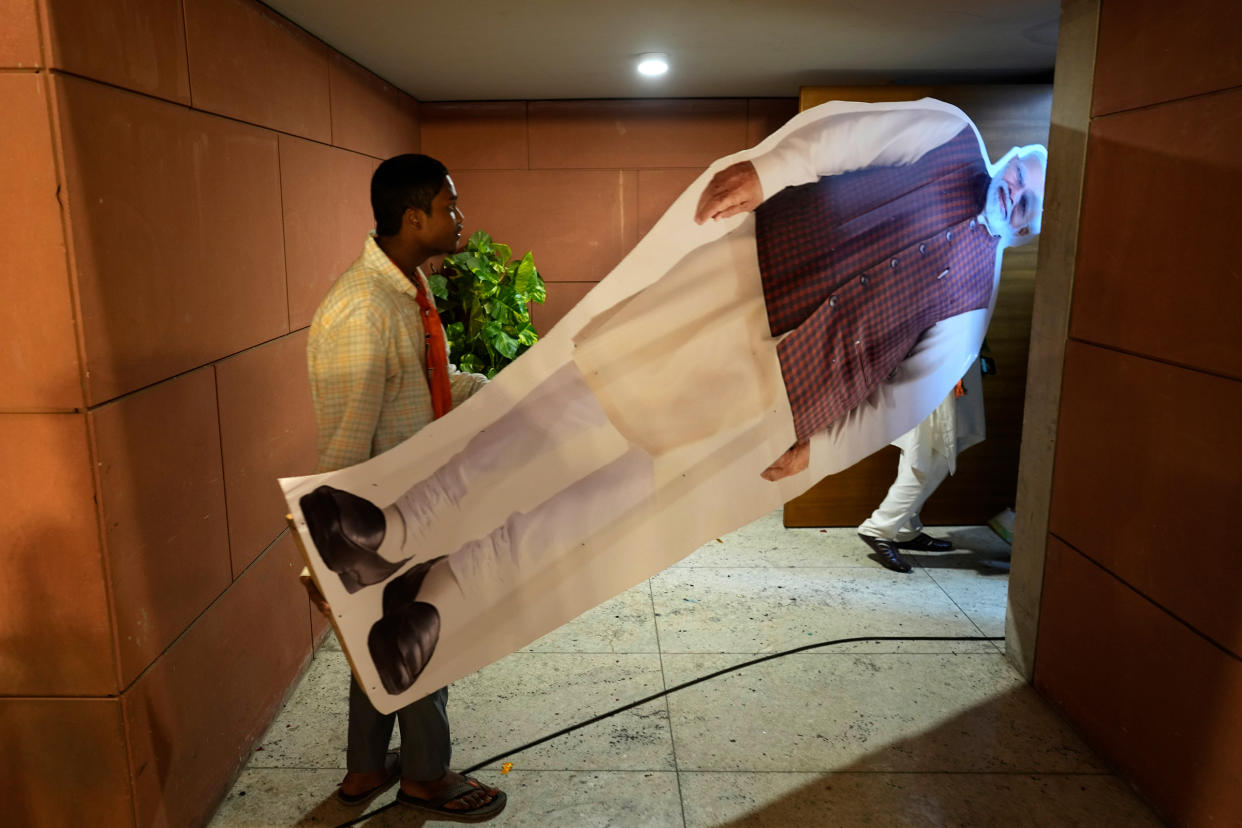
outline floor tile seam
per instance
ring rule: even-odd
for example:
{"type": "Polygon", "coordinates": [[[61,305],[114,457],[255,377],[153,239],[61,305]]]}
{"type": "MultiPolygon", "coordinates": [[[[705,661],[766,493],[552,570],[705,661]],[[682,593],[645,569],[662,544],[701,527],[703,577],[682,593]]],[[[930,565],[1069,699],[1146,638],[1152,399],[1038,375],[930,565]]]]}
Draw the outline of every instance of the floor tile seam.
{"type": "Polygon", "coordinates": [[[1087,771],[1033,771],[1011,770],[869,770],[860,769],[840,770],[779,770],[765,769],[747,770],[717,769],[683,769],[678,774],[743,774],[766,775],[804,775],[813,774],[839,776],[994,776],[1002,777],[1011,776],[1024,777],[1028,776],[1049,777],[1082,778],[1112,777],[1124,782],[1117,774],[1104,771],[1091,772],[1087,771]]]}
{"type": "Polygon", "coordinates": [[[646,583],[648,590],[648,596],[652,614],[651,618],[656,640],[657,653],[659,657],[664,707],[670,742],[670,755],[672,760],[674,777],[679,807],[681,811],[683,827],[686,823],[684,796],[681,787],[680,778],[677,774],[678,766],[676,747],[676,739],[673,726],[673,717],[669,700],[669,686],[664,664],[663,649],[660,636],[660,614],[656,612],[653,579],[649,579],[646,583]]]}
{"type": "MultiPolygon", "coordinates": [[[[986,636],[987,634],[974,619],[957,601],[939,581],[928,571],[928,576],[932,581],[967,620],[980,634],[986,636]]],[[[1008,584],[1006,584],[1006,597],[1008,594],[1008,584]]]]}
{"type": "Polygon", "coordinates": [[[322,771],[338,771],[343,772],[347,770],[346,765],[334,766],[275,765],[256,765],[250,762],[244,769],[244,771],[258,770],[266,770],[295,771],[299,772],[322,771]]]}
{"type": "MultiPolygon", "coordinates": [[[[520,767],[520,763],[516,763],[510,772],[531,773],[605,773],[640,774],[658,773],[671,775],[679,772],[674,769],[665,767],[657,768],[617,768],[613,767],[563,768],[539,767],[520,767]]],[[[345,765],[329,767],[303,766],[265,765],[260,766],[248,765],[243,772],[258,770],[269,771],[312,772],[346,772],[345,765]]],[[[498,762],[491,765],[487,765],[480,770],[499,770],[503,763],[498,762]]]]}
{"type": "MultiPolygon", "coordinates": [[[[597,652],[585,651],[581,652],[545,651],[521,651],[522,655],[541,656],[635,656],[672,655],[747,655],[758,656],[774,654],[779,651],[673,651],[636,651],[619,653],[613,652],[597,652]]],[[[871,651],[849,650],[837,654],[913,654],[881,650],[871,651]]],[[[953,655],[960,654],[961,650],[938,650],[936,651],[920,651],[920,654],[934,654],[953,655]]],[[[1001,642],[984,640],[991,637],[982,632],[980,641],[974,642],[960,642],[964,644],[972,643],[985,644],[993,646],[1001,642]]],[[[911,641],[910,644],[935,643],[931,642],[911,641]]]]}
{"type": "MultiPolygon", "coordinates": [[[[581,774],[590,773],[665,774],[677,774],[676,770],[669,767],[626,767],[622,768],[610,767],[594,767],[572,768],[550,767],[522,767],[520,762],[514,762],[514,766],[510,772],[535,773],[541,772],[554,773],[570,773],[581,774]]],[[[482,772],[495,772],[503,777],[501,762],[496,764],[488,765],[471,772],[472,776],[482,772]]],[[[680,787],[677,793],[680,799],[680,787]]]]}
{"type": "Polygon", "coordinates": [[[657,656],[661,651],[657,650],[637,651],[587,651],[565,650],[556,651],[552,650],[517,650],[503,658],[508,658],[512,656],[531,656],[535,655],[548,656],[565,656],[569,657],[582,656],[657,656]]]}
{"type": "MultiPolygon", "coordinates": [[[[921,651],[883,651],[835,650],[826,652],[813,652],[809,651],[788,653],[787,656],[840,656],[873,655],[926,656],[945,655],[993,656],[997,654],[989,650],[975,651],[937,651],[933,652],[921,651]]],[[[662,654],[681,656],[741,656],[760,657],[778,655],[782,651],[668,651],[662,654]]],[[[980,641],[975,643],[991,644],[996,642],[980,641]]],[[[933,642],[910,641],[912,644],[933,642]]]]}
{"type": "Polygon", "coordinates": [[[1008,583],[1009,573],[1001,571],[991,574],[986,574],[976,568],[972,569],[944,567],[927,567],[919,563],[916,558],[916,564],[921,569],[944,590],[945,588],[933,573],[938,571],[960,573],[973,572],[979,579],[994,580],[1005,580],[1006,593],[1008,590],[1008,583]]]}
{"type": "MultiPolygon", "coordinates": [[[[669,567],[658,574],[656,578],[668,571],[698,569],[714,569],[760,571],[787,570],[822,570],[826,571],[861,570],[881,574],[875,565],[844,564],[833,566],[820,564],[814,565],[791,564],[777,565],[737,565],[715,564],[678,564],[669,567]]],[[[926,573],[925,569],[920,565],[920,569],[926,573]]]]}
{"type": "MultiPolygon", "coordinates": [[[[637,768],[595,767],[521,767],[519,763],[515,763],[513,770],[523,773],[570,773],[679,774],[687,773],[708,774],[794,774],[871,775],[964,775],[989,776],[1096,777],[1111,777],[1121,779],[1117,774],[1107,770],[1080,770],[1076,771],[1060,770],[1011,770],[1007,769],[987,770],[921,770],[851,769],[841,770],[820,768],[807,770],[787,769],[749,769],[641,767],[637,768]]],[[[248,765],[245,770],[304,772],[345,772],[345,766],[316,766],[248,765]]],[[[482,770],[499,770],[503,762],[485,766],[482,770]]]]}
{"type": "Polygon", "coordinates": [[[654,650],[597,651],[593,650],[519,650],[514,652],[526,655],[581,655],[606,656],[613,655],[617,656],[626,655],[659,655],[660,649],[654,650]]]}

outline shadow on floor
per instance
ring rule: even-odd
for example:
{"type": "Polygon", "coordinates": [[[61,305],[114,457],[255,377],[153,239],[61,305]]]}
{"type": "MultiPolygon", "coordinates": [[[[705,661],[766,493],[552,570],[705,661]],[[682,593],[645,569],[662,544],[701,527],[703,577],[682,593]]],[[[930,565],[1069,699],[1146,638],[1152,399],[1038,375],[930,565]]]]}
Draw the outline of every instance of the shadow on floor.
{"type": "Polygon", "coordinates": [[[745,810],[744,816],[721,814],[719,821],[712,821],[712,814],[687,812],[687,824],[754,828],[798,826],[829,826],[833,828],[925,826],[1027,826],[1031,828],[1123,826],[1130,828],[1158,828],[1164,823],[1115,775],[1102,766],[1085,768],[1071,759],[1072,748],[1055,744],[1038,749],[1039,756],[1011,770],[996,767],[996,753],[1022,757],[1029,747],[1003,726],[1031,699],[1028,691],[1013,691],[987,701],[920,734],[891,743],[849,765],[804,782],[809,774],[733,773],[736,789],[716,801],[729,803],[732,814],[745,810]],[[955,761],[945,762],[945,745],[962,742],[963,732],[979,732],[981,721],[993,742],[981,746],[979,767],[972,767],[970,755],[960,754],[955,761]],[[1040,766],[1047,771],[1030,773],[1030,768],[1040,766]],[[1058,752],[1065,752],[1065,762],[1059,761],[1058,752]]]}
{"type": "Polygon", "coordinates": [[[903,552],[903,556],[925,569],[951,569],[972,570],[982,575],[1008,575],[1010,568],[1011,546],[987,527],[978,526],[938,531],[929,530],[932,535],[948,538],[954,545],[956,550],[942,553],[903,552]]]}

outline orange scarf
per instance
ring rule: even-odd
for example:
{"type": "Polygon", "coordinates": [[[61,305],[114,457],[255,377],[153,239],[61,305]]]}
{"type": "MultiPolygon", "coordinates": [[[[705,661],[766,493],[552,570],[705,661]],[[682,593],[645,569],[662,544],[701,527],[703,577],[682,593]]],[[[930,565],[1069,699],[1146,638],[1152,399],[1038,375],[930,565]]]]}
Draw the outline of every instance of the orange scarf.
{"type": "Polygon", "coordinates": [[[433,418],[438,419],[452,409],[452,396],[448,372],[447,349],[443,326],[434,304],[425,294],[421,279],[415,278],[416,298],[421,311],[426,343],[425,359],[428,383],[431,393],[433,418]]]}

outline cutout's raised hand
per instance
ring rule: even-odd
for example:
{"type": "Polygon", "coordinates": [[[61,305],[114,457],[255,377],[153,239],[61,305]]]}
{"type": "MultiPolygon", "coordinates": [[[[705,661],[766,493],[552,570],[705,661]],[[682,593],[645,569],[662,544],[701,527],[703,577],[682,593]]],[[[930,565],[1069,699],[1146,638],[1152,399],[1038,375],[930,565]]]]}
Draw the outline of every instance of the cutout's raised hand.
{"type": "Polygon", "coordinates": [[[760,474],[764,479],[773,482],[788,477],[806,470],[809,465],[809,441],[802,441],[794,444],[766,469],[760,474]]]}
{"type": "Polygon", "coordinates": [[[762,187],[757,173],[751,161],[743,161],[727,167],[716,174],[708,184],[700,198],[694,219],[699,225],[710,219],[719,220],[756,209],[763,201],[762,187]]]}

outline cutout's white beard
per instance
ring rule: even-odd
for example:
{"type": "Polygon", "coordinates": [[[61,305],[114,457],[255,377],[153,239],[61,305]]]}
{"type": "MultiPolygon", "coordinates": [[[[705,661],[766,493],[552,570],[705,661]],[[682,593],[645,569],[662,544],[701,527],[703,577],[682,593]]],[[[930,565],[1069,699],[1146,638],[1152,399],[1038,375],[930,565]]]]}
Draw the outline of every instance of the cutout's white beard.
{"type": "Polygon", "coordinates": [[[984,210],[984,215],[991,232],[1001,237],[1000,246],[1004,247],[1011,246],[1020,239],[1010,225],[1000,203],[1000,189],[1003,184],[1002,177],[998,174],[991,179],[988,190],[984,210]]]}

